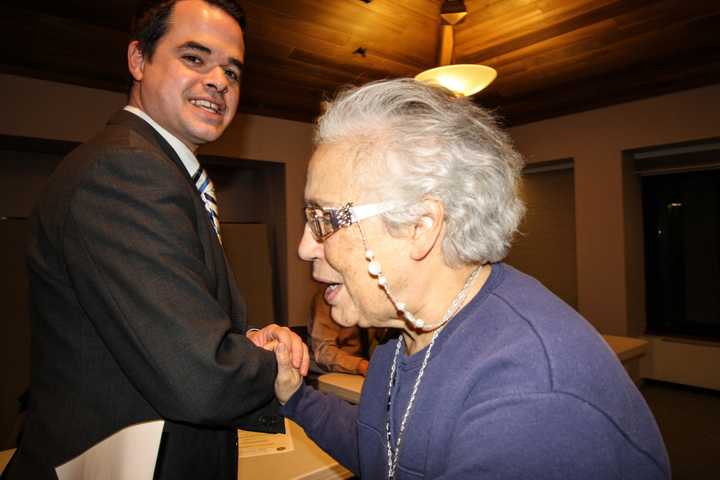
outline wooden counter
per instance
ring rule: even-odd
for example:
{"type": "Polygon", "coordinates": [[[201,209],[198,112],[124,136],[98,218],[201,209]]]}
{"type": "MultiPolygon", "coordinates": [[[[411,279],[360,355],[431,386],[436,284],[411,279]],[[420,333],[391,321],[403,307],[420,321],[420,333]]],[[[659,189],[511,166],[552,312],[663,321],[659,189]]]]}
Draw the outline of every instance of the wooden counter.
{"type": "Polygon", "coordinates": [[[9,462],[12,456],[15,451],[15,449],[9,449],[11,450],[0,451],[0,473],[1,475],[6,466],[9,462]]]}
{"type": "Polygon", "coordinates": [[[602,335],[605,340],[615,353],[623,364],[641,357],[647,353],[648,341],[636,338],[607,335],[602,335]]]}
{"type": "Polygon", "coordinates": [[[302,428],[292,421],[288,421],[289,431],[293,441],[294,450],[289,452],[238,459],[238,480],[256,479],[271,480],[338,480],[352,478],[352,473],[323,451],[311,440],[306,436],[302,428]]]}
{"type": "Polygon", "coordinates": [[[637,384],[641,383],[640,368],[640,360],[647,352],[648,346],[648,342],[642,339],[627,337],[608,335],[603,335],[603,337],[622,363],[631,379],[637,384]]]}
{"type": "Polygon", "coordinates": [[[360,375],[337,373],[329,373],[318,376],[318,389],[323,392],[332,393],[343,399],[355,404],[359,403],[360,395],[364,381],[364,377],[360,375]]]}

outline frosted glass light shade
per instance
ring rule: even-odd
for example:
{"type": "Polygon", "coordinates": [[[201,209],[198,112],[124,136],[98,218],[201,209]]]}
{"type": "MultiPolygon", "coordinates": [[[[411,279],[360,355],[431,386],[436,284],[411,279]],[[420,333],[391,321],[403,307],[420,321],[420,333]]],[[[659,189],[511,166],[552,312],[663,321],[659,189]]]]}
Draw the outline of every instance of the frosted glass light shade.
{"type": "Polygon", "coordinates": [[[497,76],[496,70],[488,66],[471,64],[454,64],[434,68],[422,72],[415,77],[416,80],[428,83],[439,84],[452,91],[457,95],[470,96],[480,91],[489,85],[497,76]]]}

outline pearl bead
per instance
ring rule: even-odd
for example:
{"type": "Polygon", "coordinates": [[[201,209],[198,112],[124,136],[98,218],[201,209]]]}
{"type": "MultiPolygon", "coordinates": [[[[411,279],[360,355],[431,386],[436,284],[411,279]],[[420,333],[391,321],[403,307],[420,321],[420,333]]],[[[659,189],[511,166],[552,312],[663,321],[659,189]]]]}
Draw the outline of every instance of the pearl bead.
{"type": "Polygon", "coordinates": [[[366,259],[372,261],[374,258],[374,252],[371,250],[367,250],[365,253],[365,255],[366,259]]]}
{"type": "Polygon", "coordinates": [[[376,261],[371,261],[368,266],[368,269],[369,273],[373,276],[379,276],[382,271],[380,263],[376,261]]]}
{"type": "Polygon", "coordinates": [[[384,288],[387,287],[388,282],[387,281],[386,277],[385,277],[382,275],[380,275],[377,280],[379,285],[384,288]]]}
{"type": "Polygon", "coordinates": [[[406,304],[403,303],[403,302],[399,302],[395,304],[398,311],[405,312],[406,308],[406,304]]]}
{"type": "Polygon", "coordinates": [[[418,328],[422,328],[425,324],[424,320],[420,319],[421,318],[416,318],[414,321],[414,325],[418,328]]]}

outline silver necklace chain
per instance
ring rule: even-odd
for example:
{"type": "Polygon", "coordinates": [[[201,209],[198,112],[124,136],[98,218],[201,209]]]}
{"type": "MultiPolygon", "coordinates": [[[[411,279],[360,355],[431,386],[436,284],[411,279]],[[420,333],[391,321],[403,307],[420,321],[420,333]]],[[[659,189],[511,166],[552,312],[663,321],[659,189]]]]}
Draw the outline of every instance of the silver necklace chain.
{"type": "Polygon", "coordinates": [[[467,279],[463,287],[456,295],[438,327],[433,333],[431,341],[426,350],[420,370],[414,384],[409,401],[402,418],[395,448],[392,448],[390,419],[392,410],[392,391],[396,378],[397,362],[403,343],[403,336],[399,336],[391,366],[387,397],[387,408],[385,421],[386,439],[386,448],[388,460],[388,480],[393,480],[396,472],[401,444],[408,419],[435,342],[446,323],[454,316],[467,295],[469,289],[481,270],[482,266],[478,266],[467,279]]]}

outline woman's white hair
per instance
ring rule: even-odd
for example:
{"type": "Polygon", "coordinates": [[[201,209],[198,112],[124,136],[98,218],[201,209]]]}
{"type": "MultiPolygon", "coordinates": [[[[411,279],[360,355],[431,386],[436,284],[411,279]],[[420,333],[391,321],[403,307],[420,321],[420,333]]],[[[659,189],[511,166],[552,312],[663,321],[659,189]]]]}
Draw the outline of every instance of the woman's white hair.
{"type": "Polygon", "coordinates": [[[445,262],[452,266],[500,261],[506,254],[525,209],[518,195],[519,176],[523,163],[508,137],[498,126],[492,115],[466,98],[454,98],[448,90],[407,79],[377,81],[344,90],[331,102],[327,103],[325,111],[318,120],[315,144],[342,144],[355,150],[355,168],[357,188],[382,201],[396,202],[403,207],[383,214],[383,219],[391,232],[398,227],[417,222],[424,213],[423,199],[434,198],[443,202],[445,213],[445,231],[442,247],[445,262]]]}

